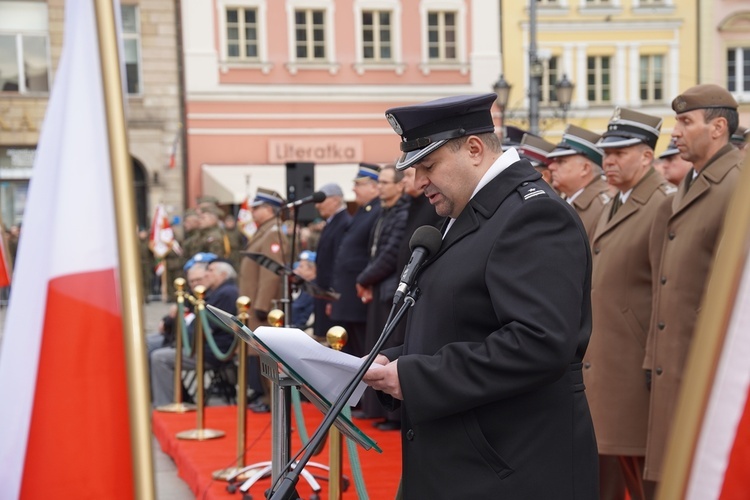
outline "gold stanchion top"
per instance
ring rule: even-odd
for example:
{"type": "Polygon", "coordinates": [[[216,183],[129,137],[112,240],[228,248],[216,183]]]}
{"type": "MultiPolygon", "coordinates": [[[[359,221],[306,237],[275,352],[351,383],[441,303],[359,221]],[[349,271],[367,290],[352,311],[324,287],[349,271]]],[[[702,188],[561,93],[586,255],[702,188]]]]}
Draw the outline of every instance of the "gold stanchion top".
{"type": "Polygon", "coordinates": [[[251,303],[251,299],[249,297],[245,296],[240,296],[236,301],[236,306],[238,310],[238,313],[246,313],[249,309],[251,303]]]}
{"type": "Polygon", "coordinates": [[[333,326],[327,331],[326,338],[329,344],[333,349],[338,351],[342,350],[347,342],[348,338],[348,333],[343,327],[339,326],[333,326]]]}
{"type": "Polygon", "coordinates": [[[197,299],[202,301],[206,292],[206,287],[202,285],[197,285],[194,289],[194,293],[197,299]]]}
{"type": "Polygon", "coordinates": [[[285,315],[283,311],[279,309],[272,309],[268,314],[267,320],[270,325],[274,327],[283,327],[284,323],[285,315]]]}
{"type": "Polygon", "coordinates": [[[181,292],[183,291],[186,284],[186,280],[181,277],[179,277],[174,280],[174,285],[177,292],[181,292]]]}

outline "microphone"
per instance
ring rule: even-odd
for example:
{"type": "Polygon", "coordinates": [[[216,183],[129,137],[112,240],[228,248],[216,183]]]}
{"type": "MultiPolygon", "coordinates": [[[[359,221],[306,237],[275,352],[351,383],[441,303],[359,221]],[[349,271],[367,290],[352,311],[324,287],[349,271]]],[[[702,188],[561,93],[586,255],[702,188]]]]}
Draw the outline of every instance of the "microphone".
{"type": "Polygon", "coordinates": [[[398,303],[409,290],[414,283],[417,274],[424,262],[438,251],[442,243],[442,236],[439,230],[433,226],[427,225],[417,228],[410,239],[409,246],[412,254],[401,275],[399,284],[395,293],[393,303],[398,303]]]}
{"type": "Polygon", "coordinates": [[[312,203],[319,203],[325,200],[327,197],[326,193],[321,191],[317,191],[311,195],[292,202],[286,204],[284,208],[294,208],[305,204],[312,203]]]}

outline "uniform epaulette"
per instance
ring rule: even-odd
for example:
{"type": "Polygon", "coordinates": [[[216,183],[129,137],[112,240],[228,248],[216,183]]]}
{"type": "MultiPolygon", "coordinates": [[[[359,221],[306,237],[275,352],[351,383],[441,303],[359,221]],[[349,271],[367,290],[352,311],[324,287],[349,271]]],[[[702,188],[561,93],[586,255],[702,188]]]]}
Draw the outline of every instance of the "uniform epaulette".
{"type": "Polygon", "coordinates": [[[545,190],[539,188],[531,182],[525,182],[517,188],[518,193],[522,196],[525,201],[538,196],[544,196],[549,197],[545,190]]]}
{"type": "Polygon", "coordinates": [[[669,183],[665,183],[660,185],[660,188],[664,194],[669,195],[673,194],[677,192],[677,187],[669,183]]]}

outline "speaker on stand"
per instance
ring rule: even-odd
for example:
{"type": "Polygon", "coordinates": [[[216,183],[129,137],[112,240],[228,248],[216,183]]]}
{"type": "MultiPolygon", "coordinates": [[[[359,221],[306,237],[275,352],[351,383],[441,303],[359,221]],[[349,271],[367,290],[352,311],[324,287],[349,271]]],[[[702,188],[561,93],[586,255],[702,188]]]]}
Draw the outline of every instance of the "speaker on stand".
{"type": "MultiPolygon", "coordinates": [[[[291,203],[314,193],[314,163],[302,162],[294,162],[286,164],[287,192],[287,201],[291,203]]],[[[303,226],[314,220],[317,216],[317,212],[313,203],[309,203],[297,208],[298,212],[298,223],[303,226]]]]}

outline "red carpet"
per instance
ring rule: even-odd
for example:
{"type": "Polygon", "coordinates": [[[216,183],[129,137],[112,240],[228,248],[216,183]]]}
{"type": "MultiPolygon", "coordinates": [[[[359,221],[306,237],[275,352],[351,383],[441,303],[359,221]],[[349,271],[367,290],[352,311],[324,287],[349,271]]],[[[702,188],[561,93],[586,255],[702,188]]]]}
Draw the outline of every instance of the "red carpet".
{"type": "MultiPolygon", "coordinates": [[[[198,500],[223,499],[242,499],[240,492],[233,495],[226,491],[226,482],[212,479],[213,472],[236,464],[236,406],[212,406],[205,409],[204,428],[226,431],[225,437],[203,441],[178,440],[175,436],[178,432],[196,428],[196,412],[178,414],[153,412],[153,432],[163,451],[174,460],[180,477],[189,485],[198,500]]],[[[395,431],[380,431],[372,427],[371,420],[355,420],[355,424],[379,445],[383,452],[367,451],[358,446],[358,453],[368,495],[373,499],[393,499],[397,490],[401,469],[400,433],[395,431]]],[[[245,464],[270,460],[271,438],[270,415],[247,412],[247,419],[245,464]]],[[[310,403],[302,403],[308,435],[312,435],[323,415],[310,403]]],[[[342,498],[354,500],[358,498],[350,469],[346,444],[343,453],[344,474],[352,480],[342,498]]],[[[255,484],[248,492],[256,499],[264,499],[263,492],[272,485],[269,477],[255,484]]],[[[309,498],[312,492],[306,481],[301,478],[296,489],[303,498],[309,498]]],[[[328,446],[311,460],[328,465],[328,446]]],[[[293,432],[291,454],[296,454],[302,446],[297,432],[293,432]]],[[[328,498],[328,486],[326,481],[321,481],[322,491],[319,498],[324,499],[328,498]]],[[[292,417],[292,428],[296,427],[296,420],[292,417]]],[[[320,474],[313,468],[313,474],[320,474]]]]}

